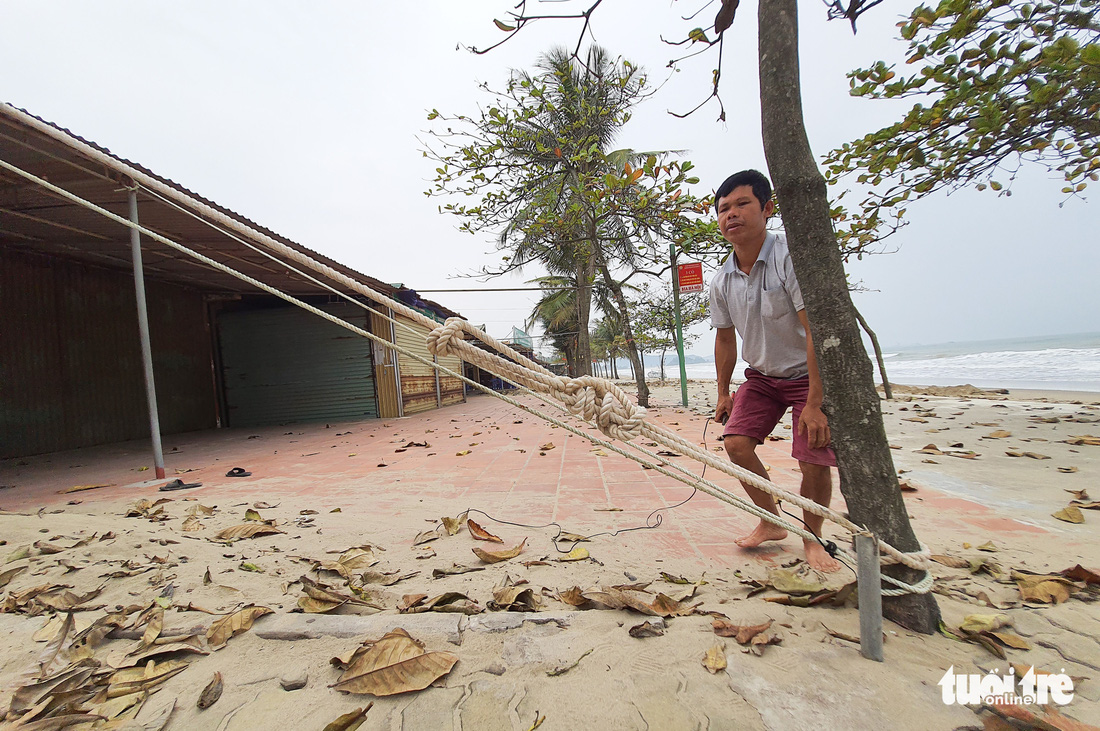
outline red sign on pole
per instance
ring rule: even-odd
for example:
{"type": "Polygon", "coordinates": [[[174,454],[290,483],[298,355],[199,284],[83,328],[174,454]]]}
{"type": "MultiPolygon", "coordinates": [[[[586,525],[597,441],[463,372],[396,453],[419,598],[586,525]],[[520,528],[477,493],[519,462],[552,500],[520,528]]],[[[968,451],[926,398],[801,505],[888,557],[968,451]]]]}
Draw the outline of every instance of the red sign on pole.
{"type": "Polygon", "coordinates": [[[700,262],[695,262],[678,265],[678,273],[679,289],[680,293],[685,293],[702,292],[704,288],[702,265],[700,262]]]}

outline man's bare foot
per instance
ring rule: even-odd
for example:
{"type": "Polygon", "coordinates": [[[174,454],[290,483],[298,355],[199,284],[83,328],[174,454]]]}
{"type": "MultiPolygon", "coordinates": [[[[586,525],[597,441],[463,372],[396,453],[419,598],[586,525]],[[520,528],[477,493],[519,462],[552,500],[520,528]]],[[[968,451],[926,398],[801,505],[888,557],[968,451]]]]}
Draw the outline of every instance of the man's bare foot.
{"type": "Polygon", "coordinates": [[[804,541],[804,545],[807,564],[812,568],[824,572],[829,573],[837,571],[841,568],[840,562],[830,556],[821,545],[821,544],[815,541],[804,541]]]}
{"type": "Polygon", "coordinates": [[[761,521],[751,534],[735,540],[735,543],[743,548],[751,548],[759,546],[768,541],[781,540],[787,536],[787,530],[766,521],[761,521]]]}

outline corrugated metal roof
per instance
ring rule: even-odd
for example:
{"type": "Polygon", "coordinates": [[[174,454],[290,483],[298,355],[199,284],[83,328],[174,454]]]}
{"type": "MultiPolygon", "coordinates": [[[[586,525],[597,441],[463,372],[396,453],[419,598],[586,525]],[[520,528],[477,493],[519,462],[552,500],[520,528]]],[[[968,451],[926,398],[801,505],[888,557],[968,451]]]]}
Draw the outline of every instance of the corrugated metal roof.
{"type": "MultiPolygon", "coordinates": [[[[0,159],[44,179],[122,217],[129,217],[123,165],[133,168],[217,211],[393,298],[400,290],[292,241],[196,193],[58,125],[23,110],[18,111],[60,132],[74,143],[82,143],[119,162],[116,169],[82,155],[76,144],[69,144],[30,126],[11,112],[17,108],[0,103],[0,159]]],[[[33,251],[130,270],[129,229],[6,171],[0,170],[0,245],[17,250],[33,251]]],[[[144,227],[283,291],[294,295],[327,294],[326,290],[289,270],[282,260],[272,261],[210,225],[144,191],[138,190],[139,220],[144,227]]],[[[254,287],[145,237],[142,242],[146,279],[177,282],[216,294],[255,293],[254,287]]],[[[423,301],[445,317],[458,314],[436,302],[423,301]]]]}

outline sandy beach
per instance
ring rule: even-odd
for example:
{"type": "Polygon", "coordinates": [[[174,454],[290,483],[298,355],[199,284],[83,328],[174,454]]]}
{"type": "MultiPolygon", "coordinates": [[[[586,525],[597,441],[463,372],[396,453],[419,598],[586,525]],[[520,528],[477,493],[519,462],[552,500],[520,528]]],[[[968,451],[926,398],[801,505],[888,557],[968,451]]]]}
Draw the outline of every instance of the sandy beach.
{"type": "MultiPolygon", "coordinates": [[[[1069,577],[1057,602],[1024,597],[1025,575],[1100,568],[1099,513],[1084,507],[1079,524],[1052,516],[1071,504],[1096,500],[1100,452],[1100,394],[899,388],[882,409],[897,469],[912,489],[904,494],[918,535],[943,561],[932,570],[947,633],[924,637],[887,622],[884,664],[873,663],[858,654],[858,611],[838,600],[804,607],[806,595],[780,592],[781,578],[797,570],[801,547],[794,538],[748,553],[732,544],[755,520],[703,493],[668,511],[652,530],[625,530],[655,523],[651,513],[691,497],[692,489],[489,397],[408,418],[176,435],[165,440],[170,475],[203,486],[165,493],[148,476],[146,445],[131,443],[7,461],[0,465],[0,583],[0,709],[24,720],[96,712],[119,719],[116,725],[33,726],[37,728],[318,729],[370,704],[360,729],[625,729],[982,728],[991,712],[943,702],[938,682],[945,673],[1007,672],[1008,664],[1072,677],[1074,701],[1054,710],[1085,724],[1100,725],[1100,626],[1097,584],[1069,577]],[[452,665],[424,688],[389,696],[340,691],[395,678],[395,670],[366,672],[348,656],[366,643],[382,649],[400,641],[398,627],[423,646],[402,644],[402,668],[452,665]],[[37,677],[81,667],[95,667],[68,686],[27,688],[37,677]],[[715,632],[724,623],[744,627],[769,625],[755,646],[715,632]],[[500,541],[476,540],[464,519],[448,530],[441,518],[469,517],[500,541]],[[224,690],[206,709],[196,703],[218,672],[224,690]],[[963,642],[967,620],[1004,636],[963,642]],[[555,522],[567,532],[594,537],[582,543],[555,542],[555,522]],[[61,640],[63,611],[75,603],[74,625],[61,640]],[[218,540],[219,532],[236,528],[255,537],[218,540]],[[235,612],[262,606],[250,627],[235,612]],[[248,478],[224,477],[237,465],[253,472],[248,478]],[[75,645],[72,634],[97,625],[75,645]]],[[[685,409],[677,382],[655,387],[649,417],[701,443],[720,450],[709,416],[715,400],[712,382],[692,381],[685,409]]],[[[797,464],[790,459],[789,416],[760,451],[776,484],[797,490],[797,464]]],[[[845,569],[827,577],[800,574],[812,596],[841,589],[855,578],[845,569]]]]}

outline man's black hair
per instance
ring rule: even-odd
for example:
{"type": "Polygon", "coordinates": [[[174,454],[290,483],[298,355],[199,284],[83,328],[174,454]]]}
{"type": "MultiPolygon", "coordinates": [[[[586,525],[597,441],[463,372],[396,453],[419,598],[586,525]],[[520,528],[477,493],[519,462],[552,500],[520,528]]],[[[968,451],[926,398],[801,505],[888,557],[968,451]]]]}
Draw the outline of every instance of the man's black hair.
{"type": "Polygon", "coordinates": [[[751,187],[753,193],[763,209],[772,196],[772,189],[768,178],[757,170],[751,169],[738,172],[728,177],[719,187],[715,195],[714,205],[717,210],[720,199],[739,187],[747,185],[751,187]]]}

